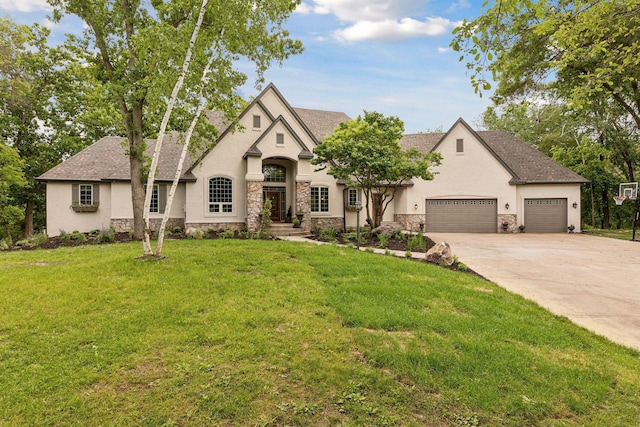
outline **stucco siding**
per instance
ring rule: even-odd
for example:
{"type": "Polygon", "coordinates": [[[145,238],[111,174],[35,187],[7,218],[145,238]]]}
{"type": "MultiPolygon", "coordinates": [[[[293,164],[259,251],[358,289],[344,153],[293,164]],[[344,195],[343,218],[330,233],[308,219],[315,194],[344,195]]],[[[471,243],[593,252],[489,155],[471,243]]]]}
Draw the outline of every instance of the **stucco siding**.
{"type": "Polygon", "coordinates": [[[425,198],[449,198],[453,199],[464,198],[484,198],[497,199],[498,207],[498,214],[512,214],[516,204],[516,186],[508,184],[512,177],[504,167],[465,127],[460,125],[451,131],[447,137],[434,151],[441,152],[442,158],[441,165],[432,169],[437,173],[432,181],[427,181],[417,178],[413,180],[414,186],[406,190],[406,196],[401,199],[402,205],[397,207],[399,214],[425,214],[425,198]],[[463,153],[456,153],[457,139],[463,139],[463,153]],[[504,208],[508,202],[510,209],[504,208]],[[419,209],[414,209],[417,204],[419,209]]]}
{"type": "Polygon", "coordinates": [[[67,232],[77,231],[82,232],[88,232],[97,229],[99,230],[108,229],[110,225],[110,185],[106,183],[91,183],[91,184],[100,186],[100,203],[96,212],[76,212],[71,208],[72,200],[72,182],[47,182],[46,208],[48,213],[56,213],[54,214],[47,214],[47,232],[49,236],[54,237],[60,235],[62,231],[67,232]]]}

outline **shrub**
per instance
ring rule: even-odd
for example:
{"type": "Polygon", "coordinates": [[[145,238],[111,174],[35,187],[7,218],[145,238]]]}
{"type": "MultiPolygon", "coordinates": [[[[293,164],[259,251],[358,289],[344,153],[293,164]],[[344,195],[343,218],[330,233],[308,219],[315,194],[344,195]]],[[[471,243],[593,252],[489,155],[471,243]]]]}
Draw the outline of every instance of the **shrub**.
{"type": "Polygon", "coordinates": [[[425,249],[426,248],[426,244],[421,233],[418,233],[418,234],[410,236],[407,241],[407,247],[411,250],[425,249]]]}
{"type": "Polygon", "coordinates": [[[16,242],[15,241],[15,246],[18,247],[29,247],[33,246],[28,240],[24,239],[16,242]]]}
{"type": "Polygon", "coordinates": [[[187,238],[191,239],[202,240],[204,237],[204,232],[198,228],[187,233],[187,238]]]}
{"type": "Polygon", "coordinates": [[[183,232],[182,227],[178,226],[174,227],[171,231],[175,234],[181,234],[183,232]]]}
{"type": "Polygon", "coordinates": [[[89,231],[88,236],[93,237],[94,237],[100,234],[100,230],[96,229],[89,231]]]}
{"type": "Polygon", "coordinates": [[[364,250],[369,253],[374,253],[374,249],[372,247],[368,247],[364,250]]]}
{"type": "Polygon", "coordinates": [[[381,233],[377,235],[380,247],[384,248],[388,245],[389,237],[382,233],[381,233]]]}
{"type": "Polygon", "coordinates": [[[458,262],[457,267],[459,271],[467,272],[468,270],[468,266],[465,266],[467,265],[463,263],[459,263],[458,262]]]}
{"type": "Polygon", "coordinates": [[[108,230],[104,230],[99,233],[96,238],[96,241],[100,243],[113,243],[115,240],[116,230],[112,227],[108,230]]]}
{"type": "Polygon", "coordinates": [[[34,234],[30,240],[33,245],[38,246],[39,246],[45,243],[48,239],[49,238],[47,234],[40,232],[42,233],[38,233],[34,234]]]}
{"type": "Polygon", "coordinates": [[[220,233],[219,232],[219,237],[223,239],[231,239],[235,237],[235,231],[231,229],[227,229],[220,233]]]}
{"type": "Polygon", "coordinates": [[[7,242],[6,239],[2,238],[4,239],[0,239],[0,250],[7,250],[9,247],[7,242]]]}
{"type": "Polygon", "coordinates": [[[80,242],[85,242],[87,241],[87,237],[82,233],[76,230],[75,230],[71,233],[70,238],[72,240],[74,240],[80,242]]]}
{"type": "Polygon", "coordinates": [[[405,253],[405,257],[410,259],[412,256],[412,252],[409,250],[408,249],[405,253]]]}
{"type": "Polygon", "coordinates": [[[386,255],[391,255],[391,251],[387,248],[384,253],[386,255]]]}
{"type": "Polygon", "coordinates": [[[59,236],[61,241],[64,242],[69,242],[71,239],[71,234],[70,234],[63,230],[60,230],[60,234],[59,236]]]}

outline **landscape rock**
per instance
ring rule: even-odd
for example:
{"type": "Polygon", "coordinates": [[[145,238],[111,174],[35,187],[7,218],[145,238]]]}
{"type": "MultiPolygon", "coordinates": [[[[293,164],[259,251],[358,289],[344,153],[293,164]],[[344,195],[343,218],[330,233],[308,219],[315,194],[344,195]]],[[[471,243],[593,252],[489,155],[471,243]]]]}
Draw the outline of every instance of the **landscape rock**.
{"type": "Polygon", "coordinates": [[[449,244],[446,242],[440,242],[432,247],[425,255],[425,259],[426,261],[438,264],[442,261],[448,266],[452,265],[454,261],[452,251],[449,244]]]}
{"type": "Polygon", "coordinates": [[[370,232],[374,235],[382,234],[389,238],[395,235],[395,233],[402,230],[402,225],[396,222],[386,222],[377,227],[370,232]]]}

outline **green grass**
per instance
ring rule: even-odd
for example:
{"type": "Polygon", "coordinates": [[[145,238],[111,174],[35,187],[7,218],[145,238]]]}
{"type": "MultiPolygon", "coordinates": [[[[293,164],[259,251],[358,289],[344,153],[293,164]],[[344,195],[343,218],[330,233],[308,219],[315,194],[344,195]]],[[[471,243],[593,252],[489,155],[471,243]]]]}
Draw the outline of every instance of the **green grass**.
{"type": "MultiPolygon", "coordinates": [[[[618,230],[614,229],[587,229],[583,231],[588,234],[602,237],[613,238],[623,240],[631,240],[633,233],[631,229],[622,229],[618,230]]],[[[640,230],[637,230],[636,234],[636,238],[640,238],[640,230]]]]}
{"type": "Polygon", "coordinates": [[[140,244],[125,244],[0,253],[0,426],[31,425],[138,425],[142,426],[215,425],[278,426],[282,425],[579,426],[627,426],[640,424],[640,362],[638,352],[615,345],[473,275],[457,273],[431,265],[332,246],[263,241],[187,240],[165,242],[166,260],[139,262],[140,244]]]}

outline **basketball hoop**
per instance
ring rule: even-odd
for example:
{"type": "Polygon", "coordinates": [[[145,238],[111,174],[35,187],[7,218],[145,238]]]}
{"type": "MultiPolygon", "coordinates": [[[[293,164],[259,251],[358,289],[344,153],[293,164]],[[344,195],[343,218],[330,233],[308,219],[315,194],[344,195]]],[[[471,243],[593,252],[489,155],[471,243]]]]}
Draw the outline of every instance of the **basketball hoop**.
{"type": "Polygon", "coordinates": [[[623,202],[628,198],[625,196],[613,196],[613,198],[616,204],[617,205],[619,206],[623,204],[623,202]]]}

